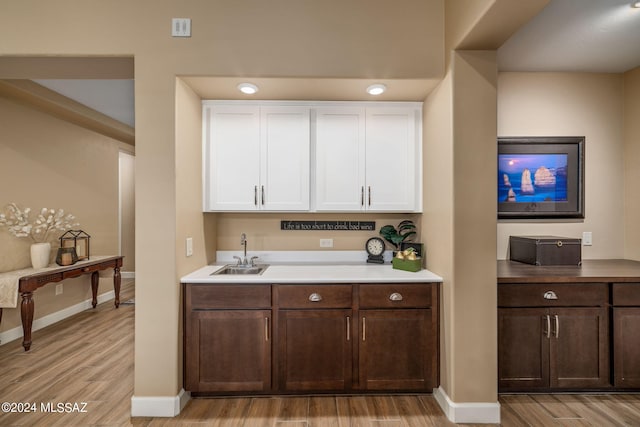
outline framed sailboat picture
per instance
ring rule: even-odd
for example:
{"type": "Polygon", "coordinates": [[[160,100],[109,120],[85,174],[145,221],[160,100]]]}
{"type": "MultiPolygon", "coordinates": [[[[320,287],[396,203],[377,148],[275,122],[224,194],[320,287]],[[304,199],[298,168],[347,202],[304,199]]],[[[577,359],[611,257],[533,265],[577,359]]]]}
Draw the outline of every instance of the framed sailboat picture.
{"type": "Polygon", "coordinates": [[[498,202],[498,219],[576,218],[584,218],[584,137],[498,137],[498,180],[497,184],[498,202]]]}

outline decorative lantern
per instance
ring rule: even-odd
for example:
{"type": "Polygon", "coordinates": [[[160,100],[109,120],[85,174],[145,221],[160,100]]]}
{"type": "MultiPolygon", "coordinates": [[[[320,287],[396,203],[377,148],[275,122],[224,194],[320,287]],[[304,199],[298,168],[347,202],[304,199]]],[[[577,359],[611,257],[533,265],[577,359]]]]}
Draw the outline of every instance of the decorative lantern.
{"type": "Polygon", "coordinates": [[[69,230],[60,237],[60,245],[61,249],[68,248],[74,248],[76,255],[78,261],[89,259],[90,251],[90,235],[81,230],[69,230]]]}
{"type": "Polygon", "coordinates": [[[60,247],[57,252],[56,263],[61,266],[66,266],[74,264],[78,261],[78,258],[74,247],[60,247]]]}

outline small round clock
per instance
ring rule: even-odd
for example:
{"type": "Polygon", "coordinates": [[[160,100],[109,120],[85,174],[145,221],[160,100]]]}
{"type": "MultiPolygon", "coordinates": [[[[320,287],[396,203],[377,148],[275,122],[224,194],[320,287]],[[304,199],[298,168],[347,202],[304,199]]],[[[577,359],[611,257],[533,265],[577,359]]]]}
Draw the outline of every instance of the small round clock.
{"type": "Polygon", "coordinates": [[[370,263],[384,263],[383,255],[385,248],[385,243],[381,238],[377,237],[373,237],[368,239],[365,246],[368,255],[367,262],[370,263]]]}

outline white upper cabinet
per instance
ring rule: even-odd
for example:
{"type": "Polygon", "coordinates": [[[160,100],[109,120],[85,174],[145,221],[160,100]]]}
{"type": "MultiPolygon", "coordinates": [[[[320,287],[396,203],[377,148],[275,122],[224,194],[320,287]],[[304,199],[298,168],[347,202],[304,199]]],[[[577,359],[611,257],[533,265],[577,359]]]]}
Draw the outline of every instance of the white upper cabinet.
{"type": "Polygon", "coordinates": [[[351,108],[339,107],[317,109],[316,124],[316,163],[315,207],[317,211],[416,212],[421,211],[421,173],[420,126],[421,108],[417,105],[405,105],[398,106],[351,108]]]}
{"type": "Polygon", "coordinates": [[[309,107],[261,106],[254,104],[235,104],[229,105],[205,101],[203,107],[204,122],[203,131],[204,211],[305,211],[309,209],[309,155],[310,133],[309,107]]]}
{"type": "Polygon", "coordinates": [[[315,172],[315,189],[316,211],[357,211],[365,209],[365,108],[324,107],[316,109],[315,172]]]}
{"type": "Polygon", "coordinates": [[[366,112],[366,209],[374,211],[393,211],[410,212],[420,210],[419,201],[420,197],[417,193],[418,173],[418,163],[422,161],[416,135],[416,110],[408,108],[368,108],[366,112]]]}
{"type": "Polygon", "coordinates": [[[204,211],[312,211],[335,212],[420,212],[422,207],[421,103],[410,103],[257,101],[253,102],[225,101],[203,101],[203,147],[204,211]]]}
{"type": "Polygon", "coordinates": [[[309,210],[310,122],[310,109],[306,107],[261,107],[261,133],[260,198],[261,209],[273,211],[292,211],[309,210]]]}

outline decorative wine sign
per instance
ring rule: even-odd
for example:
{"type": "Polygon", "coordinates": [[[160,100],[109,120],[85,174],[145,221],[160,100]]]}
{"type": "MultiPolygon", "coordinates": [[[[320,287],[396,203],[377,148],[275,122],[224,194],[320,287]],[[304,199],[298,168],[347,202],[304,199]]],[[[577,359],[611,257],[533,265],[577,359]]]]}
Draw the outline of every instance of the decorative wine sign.
{"type": "Polygon", "coordinates": [[[376,227],[375,221],[305,221],[283,220],[281,222],[281,230],[304,231],[375,231],[376,227]]]}

